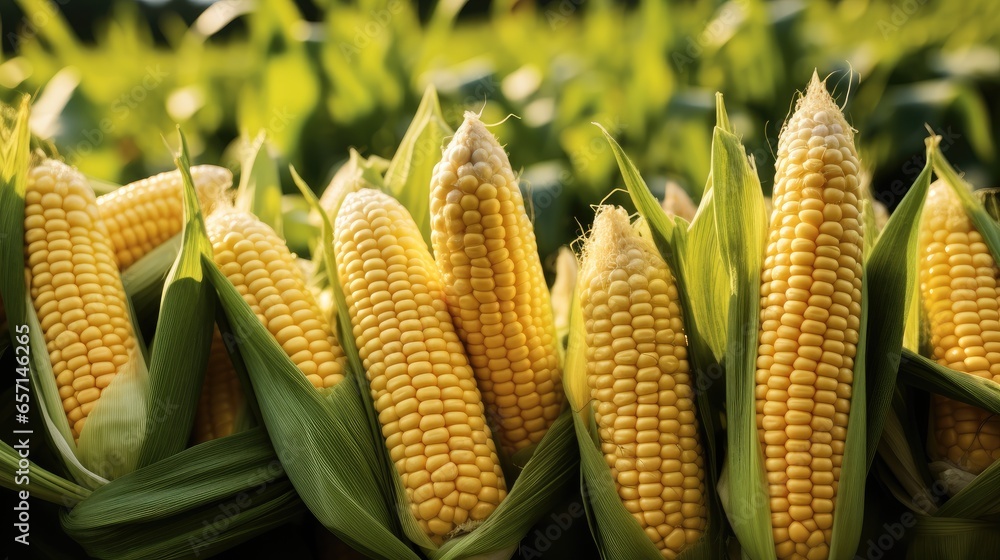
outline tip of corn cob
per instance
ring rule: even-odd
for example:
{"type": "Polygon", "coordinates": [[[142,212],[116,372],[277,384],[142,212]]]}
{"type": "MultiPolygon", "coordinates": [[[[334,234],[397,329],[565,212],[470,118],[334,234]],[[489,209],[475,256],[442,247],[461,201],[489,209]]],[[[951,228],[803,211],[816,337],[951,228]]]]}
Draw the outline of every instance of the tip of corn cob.
{"type": "MultiPolygon", "coordinates": [[[[97,198],[97,204],[110,236],[120,267],[124,270],[158,246],[181,232],[183,225],[183,185],[180,171],[175,169],[131,183],[97,198]]],[[[212,165],[199,165],[191,168],[192,178],[203,214],[209,215],[218,204],[228,202],[228,193],[232,185],[232,172],[228,169],[212,165]]]]}
{"type": "Polygon", "coordinates": [[[673,181],[667,180],[665,188],[664,197],[661,204],[663,209],[669,217],[679,216],[689,222],[693,220],[698,209],[689,195],[680,185],[673,181]]]}
{"type": "Polygon", "coordinates": [[[798,115],[806,115],[818,124],[840,124],[848,140],[853,141],[854,130],[847,122],[840,107],[826,88],[826,79],[820,79],[815,70],[804,94],[797,101],[795,114],[786,124],[786,129],[798,115]]]}
{"type": "Polygon", "coordinates": [[[629,215],[624,208],[617,206],[601,205],[596,212],[591,231],[582,249],[580,277],[581,280],[592,278],[596,272],[613,264],[621,250],[622,244],[633,238],[633,226],[629,215]]]}
{"type": "Polygon", "coordinates": [[[558,416],[562,400],[557,341],[549,293],[543,275],[532,223],[526,213],[524,201],[506,152],[475,113],[467,112],[463,124],[458,129],[435,167],[430,189],[431,235],[435,258],[444,280],[448,307],[475,371],[503,450],[509,454],[538,443],[558,416]]]}

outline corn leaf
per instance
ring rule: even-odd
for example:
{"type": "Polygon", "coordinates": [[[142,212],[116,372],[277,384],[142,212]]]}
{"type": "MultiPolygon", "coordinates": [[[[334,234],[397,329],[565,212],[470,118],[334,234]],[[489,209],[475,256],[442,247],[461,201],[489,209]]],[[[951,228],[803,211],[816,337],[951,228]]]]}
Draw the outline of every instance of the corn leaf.
{"type": "Polygon", "coordinates": [[[719,244],[714,222],[715,202],[711,177],[709,177],[706,189],[696,214],[688,229],[684,265],[687,276],[688,295],[691,307],[691,315],[698,318],[699,332],[713,353],[714,362],[719,363],[725,354],[729,296],[729,281],[723,261],[717,258],[708,258],[719,254],[719,244]]]}
{"type": "Polygon", "coordinates": [[[191,174],[186,139],[181,132],[181,149],[175,160],[182,177],[185,223],[180,251],[166,279],[149,367],[149,385],[150,397],[147,403],[147,427],[138,461],[139,468],[154,463],[185,448],[189,439],[210,350],[214,323],[215,294],[211,286],[203,277],[201,258],[211,258],[212,248],[208,239],[191,174]]]}
{"type": "Polygon", "coordinates": [[[763,459],[756,426],[755,381],[759,316],[759,285],[765,247],[766,225],[762,192],[756,173],[738,138],[722,126],[715,126],[712,147],[712,172],[715,203],[715,222],[722,258],[728,272],[730,296],[726,357],[726,398],[728,449],[724,479],[728,499],[724,501],[729,520],[747,556],[758,560],[774,557],[774,553],[763,459]]]}
{"type": "Polygon", "coordinates": [[[24,321],[19,321],[25,314],[24,258],[23,245],[24,202],[27,174],[30,158],[30,133],[28,121],[30,116],[30,98],[24,96],[17,107],[0,104],[0,242],[0,296],[4,303],[9,324],[12,343],[17,346],[14,336],[21,333],[15,328],[24,321]]]}
{"type": "Polygon", "coordinates": [[[443,117],[439,103],[437,93],[433,86],[428,86],[415,115],[386,171],[385,178],[385,185],[389,193],[407,209],[420,229],[426,242],[430,247],[430,215],[429,206],[430,194],[429,190],[434,168],[441,156],[442,140],[454,133],[443,117]]]}
{"type": "Polygon", "coordinates": [[[16,491],[28,490],[32,498],[39,498],[60,505],[71,506],[89,496],[91,491],[41,467],[33,461],[27,460],[27,470],[30,474],[25,485],[19,483],[18,470],[23,470],[19,463],[22,459],[17,451],[8,443],[0,440],[0,486],[16,491]]]}
{"type": "Polygon", "coordinates": [[[918,388],[983,408],[1000,415],[1000,384],[993,381],[964,373],[942,366],[931,360],[904,349],[900,364],[900,381],[918,388]]]}
{"type": "Polygon", "coordinates": [[[276,162],[269,152],[269,146],[265,132],[261,131],[248,146],[246,157],[242,163],[242,171],[236,197],[236,207],[241,210],[251,212],[274,230],[279,237],[283,236],[282,219],[282,190],[276,162]]]}
{"type": "Polygon", "coordinates": [[[943,558],[994,558],[1000,555],[1000,523],[992,521],[919,516],[914,529],[914,538],[910,545],[907,557],[912,560],[935,560],[943,558]]]}
{"type": "Polygon", "coordinates": [[[864,285],[869,290],[868,303],[871,307],[868,313],[870,324],[867,329],[866,368],[869,374],[867,433],[867,469],[874,459],[885,420],[891,409],[891,403],[909,310],[919,305],[919,301],[914,301],[913,295],[917,285],[917,234],[921,211],[930,182],[931,167],[928,163],[889,219],[874,246],[864,261],[864,285]]]}
{"type": "Polygon", "coordinates": [[[61,516],[62,528],[93,556],[104,558],[177,558],[206,556],[232,547],[269,529],[293,521],[306,513],[305,509],[285,475],[264,430],[256,429],[204,443],[121,477],[93,492],[89,497],[61,516]]]}

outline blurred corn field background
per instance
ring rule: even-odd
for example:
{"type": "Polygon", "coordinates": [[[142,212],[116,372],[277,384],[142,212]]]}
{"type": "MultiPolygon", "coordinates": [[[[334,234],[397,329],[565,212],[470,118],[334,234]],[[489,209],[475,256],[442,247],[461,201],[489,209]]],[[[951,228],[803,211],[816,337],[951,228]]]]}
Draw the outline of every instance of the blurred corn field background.
{"type": "Polygon", "coordinates": [[[1000,172],[995,153],[1000,92],[1000,3],[989,0],[950,2],[931,0],[758,1],[754,0],[613,3],[600,0],[441,2],[294,0],[145,1],[15,0],[0,3],[4,53],[0,65],[0,97],[9,102],[19,92],[36,93],[33,132],[52,139],[65,158],[88,175],[122,184],[173,167],[163,138],[181,123],[197,162],[219,162],[238,170],[240,138],[265,130],[273,144],[286,194],[295,192],[285,164],[293,164],[310,185],[324,186],[354,146],[364,155],[391,156],[429,83],[437,86],[448,123],[457,127],[465,110],[483,111],[483,122],[504,122],[494,127],[534,204],[540,253],[550,266],[557,248],[578,235],[580,217],[620,184],[613,156],[593,121],[615,134],[655,191],[672,179],[698,199],[708,174],[715,91],[724,92],[729,111],[769,190],[775,137],[790,109],[788,99],[814,69],[831,74],[835,94],[858,131],[861,156],[880,199],[892,208],[921,169],[925,122],[943,136],[948,155],[975,186],[995,186],[1000,172]]]}

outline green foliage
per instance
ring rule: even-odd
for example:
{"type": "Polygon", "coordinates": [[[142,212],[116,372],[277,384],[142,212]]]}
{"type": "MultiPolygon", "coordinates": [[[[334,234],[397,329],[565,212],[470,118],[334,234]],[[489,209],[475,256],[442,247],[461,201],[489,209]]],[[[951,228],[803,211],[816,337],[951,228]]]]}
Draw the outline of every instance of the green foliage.
{"type": "Polygon", "coordinates": [[[392,156],[428,85],[438,89],[447,126],[458,126],[463,110],[483,110],[487,123],[518,114],[497,127],[516,167],[522,169],[536,209],[547,213],[537,226],[543,260],[576,235],[575,216],[619,186],[614,157],[592,122],[598,122],[617,138],[659,196],[665,178],[675,179],[697,195],[708,178],[714,91],[725,92],[733,119],[769,190],[773,148],[768,143],[789,111],[787,99],[813,68],[836,73],[837,92],[858,131],[861,152],[882,200],[893,208],[921,169],[923,122],[941,133],[948,157],[982,186],[996,181],[1000,164],[993,158],[999,65],[995,52],[1000,26],[1000,7],[990,0],[895,2],[864,0],[828,2],[740,0],[686,3],[645,0],[628,9],[609,2],[494,3],[484,14],[461,2],[439,2],[429,13],[408,2],[295,2],[288,0],[258,3],[230,0],[205,8],[187,4],[163,10],[120,0],[95,21],[71,27],[52,4],[36,0],[17,0],[18,8],[2,8],[8,59],[0,68],[1,97],[10,102],[15,92],[40,92],[36,133],[53,137],[60,151],[89,175],[123,183],[172,166],[160,139],[180,122],[189,133],[193,156],[237,167],[239,137],[265,131],[279,153],[284,192],[296,192],[284,164],[293,164],[311,185],[325,184],[353,146],[364,156],[392,156]]]}

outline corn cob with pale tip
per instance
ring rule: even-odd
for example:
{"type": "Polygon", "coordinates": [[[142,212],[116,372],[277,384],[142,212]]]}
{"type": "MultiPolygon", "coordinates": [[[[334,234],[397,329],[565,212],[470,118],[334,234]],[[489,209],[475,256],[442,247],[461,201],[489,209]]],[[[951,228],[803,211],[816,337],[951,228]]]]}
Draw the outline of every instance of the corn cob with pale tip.
{"type": "Polygon", "coordinates": [[[761,287],[761,326],[756,379],[757,426],[764,453],[774,541],[778,558],[827,559],[852,395],[854,361],[860,328],[863,237],[858,157],[853,140],[853,131],[816,74],[779,137],[772,213],[761,287]]]}
{"type": "MultiPolygon", "coordinates": [[[[178,169],[156,175],[128,184],[97,199],[98,206],[111,238],[120,268],[124,270],[143,256],[182,231],[184,218],[183,214],[182,179],[178,169]]],[[[227,169],[211,165],[200,165],[191,168],[192,177],[199,199],[203,213],[207,215],[224,192],[232,186],[232,173],[227,169]]]]}
{"type": "MultiPolygon", "coordinates": [[[[982,236],[975,228],[958,197],[947,184],[939,181],[931,185],[923,208],[919,230],[919,279],[924,309],[929,326],[932,357],[940,364],[965,373],[1000,383],[1000,272],[982,236]]],[[[1000,418],[977,407],[938,395],[933,395],[932,415],[934,441],[932,447],[936,455],[969,472],[979,474],[1000,457],[1000,418]]]]}
{"type": "Polygon", "coordinates": [[[235,368],[231,360],[221,333],[216,326],[214,332],[208,362],[197,409],[193,434],[193,440],[195,444],[227,436],[233,433],[238,415],[243,406],[244,396],[235,368]]]}
{"type": "Polygon", "coordinates": [[[73,168],[54,160],[45,160],[29,170],[25,197],[24,230],[25,261],[30,285],[30,295],[42,329],[59,392],[74,438],[79,439],[87,419],[97,404],[102,393],[130,359],[142,359],[133,354],[136,344],[125,293],[107,229],[100,216],[94,194],[85,177],[73,168]]]}
{"type": "Polygon", "coordinates": [[[527,216],[522,196],[505,151],[474,113],[468,113],[434,170],[431,186],[432,241],[437,262],[443,275],[449,308],[478,380],[502,447],[507,454],[538,443],[561,410],[562,395],[554,324],[549,293],[542,273],[533,228],[527,216]]]}
{"type": "Polygon", "coordinates": [[[577,258],[569,247],[564,246],[559,249],[556,261],[556,277],[551,292],[551,301],[556,331],[561,336],[568,332],[574,293],[576,289],[578,272],[578,265],[577,258]]]}
{"type": "Polygon", "coordinates": [[[664,211],[671,218],[675,216],[680,217],[689,222],[693,221],[694,217],[697,212],[697,208],[689,195],[680,185],[673,181],[667,180],[665,187],[664,197],[661,204],[664,211]]]}
{"type": "Polygon", "coordinates": [[[494,511],[506,494],[506,486],[480,393],[445,302],[441,276],[414,221],[402,205],[384,193],[364,188],[347,196],[336,218],[335,237],[336,259],[356,338],[389,454],[402,481],[411,510],[424,532],[438,545],[457,533],[473,529],[494,511]]]}
{"type": "Polygon", "coordinates": [[[668,268],[649,238],[641,237],[621,207],[601,207],[596,215],[592,232],[586,244],[580,274],[581,304],[585,323],[587,376],[593,401],[601,447],[623,503],[665,558],[674,558],[703,535],[707,522],[704,458],[700,444],[684,329],[677,289],[668,268]]]}
{"type": "Polygon", "coordinates": [[[316,388],[331,388],[344,379],[345,354],[335,337],[327,319],[320,310],[306,282],[300,267],[282,239],[268,226],[250,213],[229,208],[219,208],[206,219],[207,232],[212,243],[215,263],[237,289],[249,306],[282,347],[288,356],[316,388]]]}

